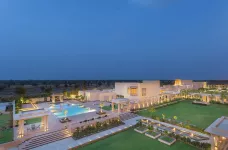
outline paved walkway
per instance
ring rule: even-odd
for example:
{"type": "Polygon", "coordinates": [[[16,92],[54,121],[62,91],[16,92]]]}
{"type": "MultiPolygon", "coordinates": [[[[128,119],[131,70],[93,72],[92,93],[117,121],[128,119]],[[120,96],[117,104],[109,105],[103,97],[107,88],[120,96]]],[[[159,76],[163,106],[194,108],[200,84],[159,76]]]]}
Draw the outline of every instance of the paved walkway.
{"type": "Polygon", "coordinates": [[[199,132],[191,130],[181,127],[167,123],[156,120],[149,118],[144,117],[142,118],[147,119],[153,122],[158,123],[167,127],[170,127],[175,128],[183,132],[192,133],[195,135],[200,136],[207,138],[209,138],[209,140],[203,140],[199,142],[207,143],[211,143],[210,137],[211,138],[209,135],[201,133],[202,132],[199,132]]]}
{"type": "Polygon", "coordinates": [[[49,150],[53,149],[58,150],[67,150],[67,149],[75,147],[89,142],[103,137],[108,135],[125,129],[131,127],[131,126],[136,124],[138,119],[142,119],[144,117],[139,116],[125,121],[123,122],[126,124],[107,130],[93,135],[77,140],[72,139],[71,137],[63,140],[48,144],[34,149],[32,150],[49,150]]]}

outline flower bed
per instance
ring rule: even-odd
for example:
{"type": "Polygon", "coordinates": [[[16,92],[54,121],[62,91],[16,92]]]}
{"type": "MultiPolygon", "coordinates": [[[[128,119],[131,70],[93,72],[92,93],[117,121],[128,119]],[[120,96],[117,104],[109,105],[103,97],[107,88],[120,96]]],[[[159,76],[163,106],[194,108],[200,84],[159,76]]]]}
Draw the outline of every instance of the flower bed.
{"type": "Polygon", "coordinates": [[[163,143],[169,145],[173,145],[171,144],[175,143],[176,139],[173,138],[168,136],[163,136],[158,139],[158,140],[163,143]]]}
{"type": "Polygon", "coordinates": [[[156,132],[152,131],[149,131],[145,133],[145,135],[151,138],[155,139],[161,136],[161,133],[156,132]]]}
{"type": "Polygon", "coordinates": [[[96,122],[96,124],[92,126],[89,125],[83,128],[77,128],[75,132],[73,134],[73,139],[77,140],[84,137],[100,132],[105,130],[109,130],[108,129],[116,127],[120,125],[121,125],[125,124],[118,119],[120,118],[116,118],[108,120],[107,120],[104,122],[96,122]]]}
{"type": "Polygon", "coordinates": [[[148,131],[148,128],[143,126],[140,126],[134,129],[135,131],[143,134],[144,133],[148,131]]]}

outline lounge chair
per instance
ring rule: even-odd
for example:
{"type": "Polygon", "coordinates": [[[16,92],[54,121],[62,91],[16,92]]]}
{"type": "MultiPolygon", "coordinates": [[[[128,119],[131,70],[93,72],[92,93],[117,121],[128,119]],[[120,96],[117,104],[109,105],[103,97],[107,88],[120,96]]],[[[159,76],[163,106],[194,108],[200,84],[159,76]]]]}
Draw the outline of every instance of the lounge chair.
{"type": "Polygon", "coordinates": [[[32,124],[31,127],[32,130],[35,130],[35,124],[32,124]]]}

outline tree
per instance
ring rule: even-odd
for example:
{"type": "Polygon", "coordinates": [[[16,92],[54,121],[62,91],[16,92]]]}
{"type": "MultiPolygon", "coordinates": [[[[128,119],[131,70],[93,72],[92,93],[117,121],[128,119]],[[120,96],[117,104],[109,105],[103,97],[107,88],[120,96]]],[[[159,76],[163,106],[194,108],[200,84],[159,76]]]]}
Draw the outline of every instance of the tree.
{"type": "Polygon", "coordinates": [[[41,86],[40,89],[42,92],[45,92],[45,87],[43,86],[41,86]]]}
{"type": "Polygon", "coordinates": [[[26,102],[24,98],[22,97],[21,96],[20,100],[22,104],[26,102]]]}
{"type": "Polygon", "coordinates": [[[51,87],[47,87],[46,89],[45,87],[45,93],[50,94],[52,93],[52,88],[51,87]]]}
{"type": "Polygon", "coordinates": [[[165,115],[163,113],[162,116],[163,120],[165,120],[165,115]]]}
{"type": "Polygon", "coordinates": [[[153,130],[153,128],[154,130],[153,125],[152,125],[148,126],[149,131],[150,130],[153,130]]]}
{"type": "Polygon", "coordinates": [[[15,89],[15,93],[20,96],[25,96],[26,92],[26,89],[23,87],[16,87],[15,89]]]}
{"type": "Polygon", "coordinates": [[[104,105],[104,103],[100,103],[100,107],[101,109],[100,111],[102,114],[103,110],[102,109],[104,105]]]}
{"type": "Polygon", "coordinates": [[[64,97],[68,97],[68,92],[65,90],[63,90],[63,93],[64,97]]]}
{"type": "Polygon", "coordinates": [[[64,111],[65,119],[68,113],[68,110],[66,110],[64,111]]]}
{"type": "Polygon", "coordinates": [[[177,120],[177,116],[175,116],[173,117],[175,121],[177,120]]]}
{"type": "Polygon", "coordinates": [[[221,99],[223,103],[225,98],[226,100],[227,98],[226,92],[221,92],[221,99]]]}
{"type": "Polygon", "coordinates": [[[155,116],[153,116],[153,113],[157,112],[155,111],[157,110],[153,107],[152,106],[149,110],[150,113],[151,111],[152,115],[152,116],[150,117],[155,118],[155,116]]]}
{"type": "Polygon", "coordinates": [[[156,112],[156,109],[153,107],[149,109],[149,112],[153,113],[156,112]]]}

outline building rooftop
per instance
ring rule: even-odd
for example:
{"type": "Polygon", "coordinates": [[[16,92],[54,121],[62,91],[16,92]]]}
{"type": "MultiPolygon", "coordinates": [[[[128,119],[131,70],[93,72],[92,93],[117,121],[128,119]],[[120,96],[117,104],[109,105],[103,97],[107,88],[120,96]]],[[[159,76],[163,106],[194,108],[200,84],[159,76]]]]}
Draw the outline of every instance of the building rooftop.
{"type": "Polygon", "coordinates": [[[129,99],[125,98],[116,98],[118,99],[113,99],[112,102],[116,103],[116,104],[129,102],[129,99]]]}
{"type": "Polygon", "coordinates": [[[206,129],[205,131],[211,134],[213,134],[219,136],[225,137],[228,138],[228,117],[222,116],[224,117],[219,118],[216,120],[207,128],[206,129]]]}
{"type": "Polygon", "coordinates": [[[50,113],[48,109],[35,109],[37,110],[32,110],[20,112],[18,114],[14,114],[14,120],[19,120],[23,119],[24,120],[28,119],[41,117],[44,116],[49,115],[49,113],[50,113]]]}

